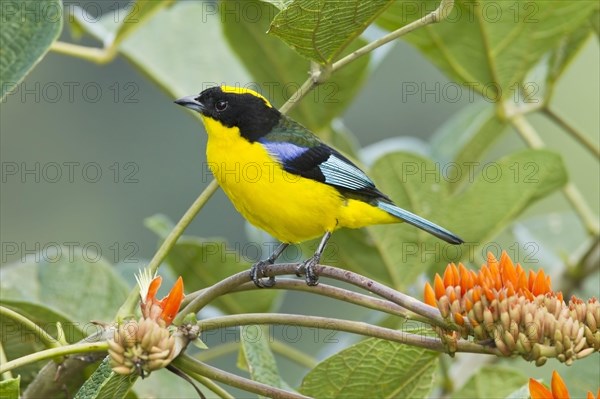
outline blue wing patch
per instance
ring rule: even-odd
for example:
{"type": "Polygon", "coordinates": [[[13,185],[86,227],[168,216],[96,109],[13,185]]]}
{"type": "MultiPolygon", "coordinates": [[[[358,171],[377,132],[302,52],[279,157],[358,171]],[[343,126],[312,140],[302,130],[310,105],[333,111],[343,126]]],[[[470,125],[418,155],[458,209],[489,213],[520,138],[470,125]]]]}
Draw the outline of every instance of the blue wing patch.
{"type": "Polygon", "coordinates": [[[266,148],[270,155],[274,157],[284,164],[300,157],[309,150],[309,148],[298,146],[294,144],[286,142],[272,142],[264,141],[260,140],[262,145],[266,148]]]}

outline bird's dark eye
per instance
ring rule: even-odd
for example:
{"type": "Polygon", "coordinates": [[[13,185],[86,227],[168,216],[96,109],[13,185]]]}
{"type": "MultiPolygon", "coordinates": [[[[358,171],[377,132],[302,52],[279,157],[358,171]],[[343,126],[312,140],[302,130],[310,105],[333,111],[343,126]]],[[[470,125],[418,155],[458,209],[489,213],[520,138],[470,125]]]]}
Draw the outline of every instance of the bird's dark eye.
{"type": "Polygon", "coordinates": [[[225,110],[228,106],[228,102],[223,100],[222,100],[215,102],[215,109],[219,112],[221,112],[225,110]]]}

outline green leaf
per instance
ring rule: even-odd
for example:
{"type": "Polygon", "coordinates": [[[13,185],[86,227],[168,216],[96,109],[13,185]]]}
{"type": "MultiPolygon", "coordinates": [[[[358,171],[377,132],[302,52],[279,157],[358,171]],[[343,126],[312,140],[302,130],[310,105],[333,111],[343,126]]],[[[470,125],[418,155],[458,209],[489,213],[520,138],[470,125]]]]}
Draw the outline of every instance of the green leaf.
{"type": "MultiPolygon", "coordinates": [[[[402,152],[386,155],[378,160],[371,170],[371,174],[381,190],[392,198],[396,204],[432,221],[456,233],[468,243],[462,246],[449,245],[414,227],[406,224],[397,224],[368,227],[369,231],[382,256],[386,260],[386,264],[368,263],[371,276],[376,273],[375,268],[385,268],[391,276],[384,280],[399,290],[411,284],[420,273],[428,271],[433,265],[444,266],[448,262],[467,258],[477,248],[488,243],[532,203],[564,185],[567,180],[566,171],[559,155],[545,150],[525,150],[483,165],[480,169],[474,170],[472,180],[463,192],[450,193],[450,183],[439,173],[440,165],[429,159],[412,154],[402,152]]],[[[347,247],[340,247],[339,252],[345,252],[347,247]]]]}
{"type": "MultiPolygon", "coordinates": [[[[248,76],[229,48],[221,32],[218,13],[210,13],[205,2],[179,1],[158,13],[124,39],[117,50],[173,97],[197,93],[210,86],[226,83],[233,85],[248,81],[248,76]]],[[[100,23],[91,23],[80,15],[76,15],[79,24],[90,34],[103,41],[112,37],[120,26],[115,20],[115,15],[107,14],[100,19],[100,23]]]]}
{"type": "Polygon", "coordinates": [[[0,15],[0,37],[2,45],[0,49],[0,99],[13,90],[45,55],[54,41],[58,38],[62,29],[62,18],[63,12],[61,0],[16,0],[14,1],[2,1],[0,15]]]}
{"type": "Polygon", "coordinates": [[[360,35],[380,13],[384,11],[392,2],[391,0],[374,0],[370,1],[350,0],[340,2],[336,0],[294,0],[285,6],[274,18],[268,32],[279,37],[298,53],[321,64],[328,64],[354,39],[360,35]]]}
{"type": "Polygon", "coordinates": [[[126,297],[128,289],[119,276],[105,260],[80,248],[68,247],[57,247],[55,254],[39,253],[23,262],[16,262],[5,266],[0,269],[2,296],[3,301],[21,302],[50,308],[53,312],[58,313],[56,322],[67,319],[83,327],[91,320],[112,320],[114,314],[126,297]]]}
{"type": "Polygon", "coordinates": [[[475,398],[503,398],[515,391],[528,381],[527,377],[520,372],[511,369],[495,366],[483,366],[478,372],[471,377],[463,387],[452,395],[452,399],[475,398]]]}
{"type": "Polygon", "coordinates": [[[406,398],[417,399],[426,397],[431,389],[439,355],[434,352],[394,342],[371,338],[350,347],[334,355],[320,363],[305,376],[300,389],[301,393],[309,396],[323,398],[406,398]]]}
{"type": "Polygon", "coordinates": [[[133,387],[133,391],[137,394],[139,398],[197,398],[198,396],[192,385],[184,381],[180,377],[166,369],[160,369],[153,372],[147,377],[143,379],[138,379],[133,387]]]}
{"type": "MultiPolygon", "coordinates": [[[[185,283],[186,291],[194,291],[206,288],[236,273],[243,271],[249,271],[251,264],[242,258],[241,254],[229,247],[226,241],[221,238],[205,238],[182,236],[169,254],[166,261],[175,273],[182,276],[185,283]]],[[[210,303],[229,314],[259,312],[264,312],[270,309],[278,293],[273,290],[256,290],[220,296],[210,303]]],[[[169,232],[162,228],[170,224],[164,221],[164,216],[155,216],[146,220],[146,226],[162,237],[169,232]]]]}
{"type": "Polygon", "coordinates": [[[81,387],[73,399],[117,399],[126,398],[132,386],[137,379],[137,375],[130,375],[126,376],[114,373],[109,363],[108,357],[106,357],[95,371],[81,387]]]}
{"type": "MultiPolygon", "coordinates": [[[[266,34],[271,17],[277,13],[276,7],[266,3],[253,1],[244,2],[249,7],[260,10],[260,19],[251,19],[229,12],[233,6],[227,6],[231,3],[236,4],[237,0],[221,2],[221,18],[224,34],[229,44],[256,82],[251,87],[260,91],[278,107],[284,104],[300,87],[309,76],[310,62],[297,54],[279,40],[266,34]]],[[[336,73],[326,82],[318,86],[301,101],[296,106],[290,115],[317,133],[322,129],[327,128],[333,118],[341,113],[348,105],[362,85],[367,69],[369,57],[362,57],[350,65],[336,73]]],[[[349,50],[353,50],[364,44],[363,40],[357,40],[349,50]]]]}
{"type": "MultiPolygon", "coordinates": [[[[434,158],[449,163],[445,166],[449,169],[454,167],[457,172],[467,167],[470,163],[479,161],[491,146],[501,135],[505,130],[508,124],[499,119],[493,106],[484,102],[476,102],[460,110],[435,133],[431,140],[431,148],[434,158]]],[[[456,188],[469,177],[469,173],[458,173],[454,176],[449,176],[454,188],[456,188]]]]}
{"type": "Polygon", "coordinates": [[[440,0],[397,0],[392,3],[392,5],[382,13],[376,21],[377,25],[387,30],[391,31],[396,30],[404,26],[421,18],[430,12],[434,11],[440,5],[440,0]]]}
{"type": "MultiPolygon", "coordinates": [[[[175,0],[155,0],[151,1],[145,0],[138,0],[133,3],[129,3],[127,7],[130,9],[116,33],[114,40],[112,44],[117,46],[130,34],[141,27],[140,26],[154,16],[158,11],[165,7],[172,5],[175,0]]],[[[123,12],[120,10],[116,12],[123,12]]],[[[121,20],[119,17],[117,21],[121,20]]]]}
{"type": "Polygon", "coordinates": [[[19,399],[20,391],[20,376],[16,376],[18,377],[0,381],[0,399],[19,399]]]}
{"type": "Polygon", "coordinates": [[[507,396],[506,395],[506,399],[529,399],[530,397],[529,387],[528,383],[522,386],[518,389],[514,391],[507,396]]]}
{"type": "MultiPolygon", "coordinates": [[[[535,85],[526,78],[531,69],[560,45],[563,37],[571,34],[583,25],[588,25],[591,13],[598,9],[598,2],[594,0],[584,0],[576,2],[558,1],[492,1],[456,0],[454,8],[444,22],[418,29],[404,38],[417,47],[443,71],[452,79],[468,86],[499,106],[512,103],[514,109],[519,104],[514,104],[514,96],[520,102],[522,98],[521,92],[523,85],[535,85]]],[[[418,6],[423,15],[428,11],[431,3],[419,1],[418,6]]],[[[397,24],[385,24],[387,29],[397,29],[397,24]]],[[[534,91],[539,88],[534,86],[526,88],[534,91]]]]}
{"type": "Polygon", "coordinates": [[[250,374],[253,380],[270,386],[282,389],[290,389],[281,378],[279,372],[274,356],[269,346],[269,331],[267,326],[250,325],[252,326],[244,326],[240,327],[241,345],[240,354],[244,362],[243,366],[250,374]]]}
{"type": "Polygon", "coordinates": [[[294,0],[260,0],[263,2],[270,4],[274,6],[279,10],[281,10],[283,9],[293,1],[294,0]]]}
{"type": "MultiPolygon", "coordinates": [[[[58,309],[53,309],[45,305],[24,301],[17,301],[3,298],[0,300],[0,304],[17,312],[32,321],[47,333],[55,339],[63,339],[70,343],[74,343],[86,337],[83,331],[89,326],[88,323],[81,323],[75,322],[58,309]],[[60,323],[63,330],[64,336],[59,337],[56,323],[60,323]]],[[[4,319],[0,324],[6,334],[3,339],[10,339],[14,332],[18,336],[25,334],[21,327],[11,323],[4,324],[4,319]]]]}
{"type": "MultiPolygon", "coordinates": [[[[522,220],[515,224],[513,231],[514,236],[519,245],[520,252],[514,253],[513,259],[519,259],[522,264],[534,267],[543,267],[547,275],[558,276],[565,272],[568,254],[575,253],[588,238],[586,232],[581,229],[581,219],[572,211],[568,213],[557,213],[533,216],[522,220]]],[[[590,293],[590,297],[596,293],[590,293]]]]}

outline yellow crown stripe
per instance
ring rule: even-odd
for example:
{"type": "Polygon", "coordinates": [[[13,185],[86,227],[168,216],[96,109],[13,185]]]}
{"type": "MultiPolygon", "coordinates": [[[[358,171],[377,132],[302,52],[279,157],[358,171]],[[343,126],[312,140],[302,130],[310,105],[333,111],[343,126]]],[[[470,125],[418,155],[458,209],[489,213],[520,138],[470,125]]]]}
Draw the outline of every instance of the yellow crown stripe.
{"type": "Polygon", "coordinates": [[[257,92],[251,89],[234,86],[227,86],[223,85],[225,86],[221,86],[221,90],[225,93],[244,94],[250,94],[255,96],[264,100],[267,106],[272,107],[271,103],[263,96],[257,92]]]}

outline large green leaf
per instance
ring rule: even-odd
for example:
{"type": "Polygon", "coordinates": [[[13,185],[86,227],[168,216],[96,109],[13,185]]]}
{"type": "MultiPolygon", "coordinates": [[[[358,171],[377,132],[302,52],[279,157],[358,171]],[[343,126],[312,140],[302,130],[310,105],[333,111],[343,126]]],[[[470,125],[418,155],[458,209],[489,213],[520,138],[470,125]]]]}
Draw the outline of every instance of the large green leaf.
{"type": "Polygon", "coordinates": [[[391,31],[398,29],[418,19],[435,10],[440,4],[440,0],[397,0],[377,18],[376,23],[379,26],[391,31]]]}
{"type": "MultiPolygon", "coordinates": [[[[173,97],[197,93],[210,86],[224,83],[245,85],[248,80],[248,75],[240,65],[230,50],[219,28],[220,24],[218,14],[209,12],[205,2],[179,1],[158,13],[141,26],[126,36],[120,45],[119,52],[133,63],[173,97]]],[[[120,27],[119,20],[114,15],[108,14],[101,18],[100,23],[92,23],[79,14],[75,14],[80,26],[93,36],[103,41],[111,38],[120,27]]]]}
{"type": "Polygon", "coordinates": [[[320,363],[305,376],[300,389],[303,394],[314,397],[323,398],[406,398],[417,399],[426,397],[431,389],[433,381],[433,376],[437,366],[438,354],[434,352],[394,342],[371,338],[350,347],[334,355],[320,363]]]}
{"type": "Polygon", "coordinates": [[[55,254],[39,253],[29,258],[24,262],[18,261],[0,268],[0,286],[2,290],[1,300],[16,306],[17,302],[32,304],[29,308],[32,312],[37,308],[49,308],[57,314],[58,321],[63,321],[65,317],[83,330],[91,320],[110,321],[126,297],[128,290],[126,286],[107,261],[101,258],[87,253],[84,249],[75,247],[59,247],[55,254]]]}
{"type": "MultiPolygon", "coordinates": [[[[432,265],[444,266],[449,261],[469,258],[476,249],[487,244],[533,202],[561,187],[567,180],[566,171],[559,155],[545,150],[525,150],[486,164],[482,168],[474,170],[471,181],[464,191],[450,193],[450,183],[440,173],[440,165],[429,159],[412,154],[402,152],[385,155],[376,162],[371,172],[380,189],[391,197],[396,204],[445,227],[462,237],[468,243],[460,247],[449,245],[414,227],[406,224],[375,226],[368,228],[374,243],[386,261],[383,266],[369,261],[369,275],[373,275],[377,268],[384,268],[393,276],[386,281],[398,288],[406,287],[421,273],[428,270],[432,265]]],[[[340,252],[347,249],[340,247],[340,252]]]]}
{"type": "MultiPolygon", "coordinates": [[[[117,31],[113,43],[114,45],[118,45],[130,34],[140,27],[143,23],[147,21],[159,11],[165,7],[173,4],[175,0],[139,0],[128,4],[129,11],[117,31]]],[[[121,20],[117,17],[117,21],[121,20]]],[[[120,9],[118,12],[121,13],[120,9]]]]}
{"type": "MultiPolygon", "coordinates": [[[[42,304],[34,303],[26,301],[18,301],[1,298],[0,305],[9,308],[31,320],[53,338],[64,340],[70,343],[74,343],[84,338],[84,330],[88,330],[90,326],[86,323],[81,323],[75,322],[66,315],[59,309],[54,309],[42,304]],[[61,323],[62,334],[55,323],[61,323]]],[[[26,332],[11,323],[5,325],[3,320],[0,324],[3,329],[3,342],[12,338],[13,334],[8,332],[13,332],[17,333],[17,337],[26,335],[26,332]]]]}
{"type": "Polygon", "coordinates": [[[438,130],[431,139],[431,148],[434,158],[446,163],[446,167],[448,171],[448,179],[454,189],[467,180],[469,173],[459,173],[471,163],[479,161],[490,147],[506,128],[508,124],[499,119],[493,106],[488,103],[481,101],[467,106],[459,111],[438,130]],[[451,169],[455,171],[453,176],[451,169]]]}
{"type": "Polygon", "coordinates": [[[269,32],[279,37],[297,52],[303,56],[322,64],[330,63],[352,40],[362,33],[371,22],[394,1],[388,0],[374,0],[370,1],[350,0],[343,1],[333,0],[293,0],[285,5],[272,21],[269,32]]]}
{"type": "MultiPolygon", "coordinates": [[[[278,39],[265,34],[272,16],[276,14],[276,8],[270,4],[254,1],[246,1],[247,7],[251,5],[260,11],[260,19],[239,18],[241,16],[229,12],[232,8],[229,3],[237,4],[239,0],[231,0],[223,3],[221,19],[224,33],[231,47],[254,79],[259,90],[277,106],[283,105],[295,92],[309,76],[310,62],[297,54],[278,39]]],[[[297,105],[291,115],[306,126],[316,131],[329,125],[332,119],[343,111],[348,105],[362,85],[367,69],[369,57],[362,57],[350,65],[336,73],[326,82],[318,86],[304,99],[297,105]]],[[[353,50],[365,43],[358,39],[349,50],[353,50]]]]}
{"type": "MultiPolygon", "coordinates": [[[[419,29],[406,36],[407,40],[418,48],[452,79],[466,85],[498,105],[515,102],[515,96],[518,103],[534,95],[539,88],[525,78],[531,69],[545,57],[562,45],[561,40],[567,35],[574,33],[583,25],[589,26],[589,16],[600,6],[596,0],[584,0],[575,2],[563,1],[494,1],[456,0],[454,8],[445,21],[419,29]],[[522,94],[523,89],[530,93],[522,94]]],[[[414,4],[423,15],[434,8],[429,0],[414,4]]],[[[393,16],[379,21],[386,29],[397,29],[400,24],[394,23],[393,16]]],[[[387,12],[399,12],[403,8],[399,6],[387,12]]],[[[399,14],[397,18],[403,22],[404,18],[399,14]]]]}
{"type": "MultiPolygon", "coordinates": [[[[243,271],[249,271],[251,264],[245,260],[239,252],[230,248],[225,240],[221,238],[203,238],[182,236],[169,254],[166,261],[175,273],[182,276],[186,287],[186,291],[195,291],[209,287],[234,274],[243,271]]],[[[271,308],[273,301],[278,293],[274,290],[255,290],[221,296],[210,303],[227,313],[234,314],[256,312],[266,312],[271,308]]],[[[170,231],[170,222],[166,221],[164,216],[159,215],[148,219],[145,224],[162,238],[170,231]]]]}
{"type": "Polygon", "coordinates": [[[81,387],[73,399],[119,399],[126,398],[137,377],[136,375],[122,375],[114,373],[109,363],[108,357],[106,357],[95,371],[81,387]]]}
{"type": "Polygon", "coordinates": [[[0,381],[0,398],[5,399],[18,399],[20,394],[20,376],[15,377],[17,378],[12,378],[0,381]]]}
{"type": "Polygon", "coordinates": [[[142,379],[138,379],[133,387],[133,390],[139,398],[196,398],[197,394],[192,385],[184,381],[177,375],[166,369],[160,369],[152,372],[148,377],[142,379]]]}
{"type": "Polygon", "coordinates": [[[240,327],[241,346],[239,366],[249,372],[253,380],[270,386],[282,389],[290,389],[287,385],[281,378],[274,356],[269,346],[269,329],[265,326],[252,325],[240,327]]]}
{"type": "Polygon", "coordinates": [[[452,399],[481,398],[504,398],[518,389],[528,381],[528,378],[520,372],[511,369],[495,366],[484,366],[475,374],[471,377],[463,387],[452,395],[452,399]]]}
{"type": "Polygon", "coordinates": [[[2,1],[0,12],[0,40],[2,44],[0,48],[0,100],[12,90],[45,55],[53,42],[57,39],[62,29],[63,12],[61,0],[16,0],[14,1],[2,1]]]}
{"type": "Polygon", "coordinates": [[[523,385],[520,388],[515,390],[508,395],[507,394],[506,399],[528,399],[530,398],[529,385],[528,383],[523,385]]]}

